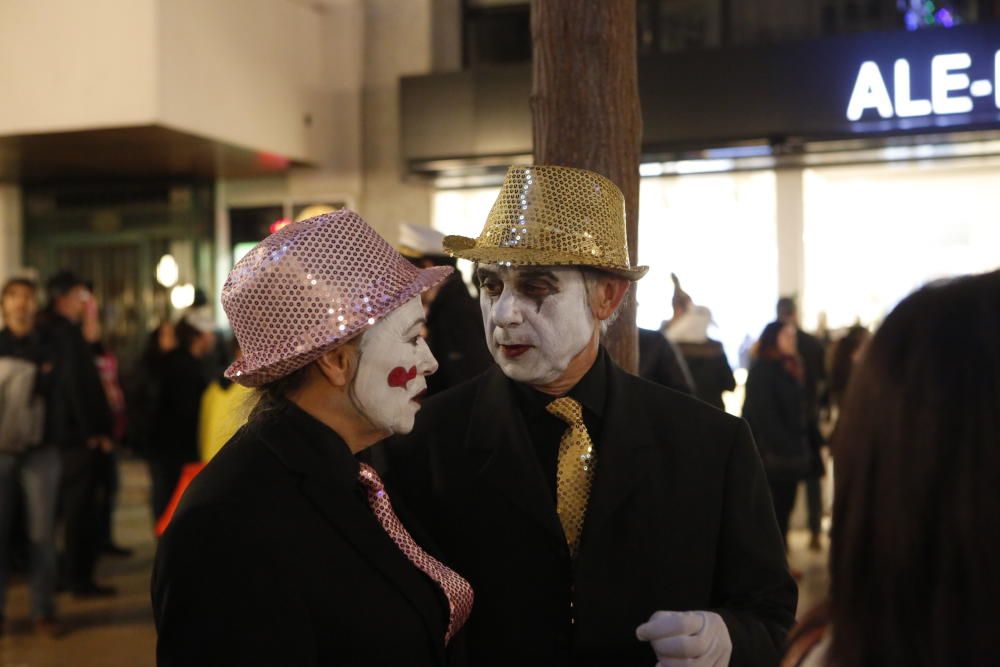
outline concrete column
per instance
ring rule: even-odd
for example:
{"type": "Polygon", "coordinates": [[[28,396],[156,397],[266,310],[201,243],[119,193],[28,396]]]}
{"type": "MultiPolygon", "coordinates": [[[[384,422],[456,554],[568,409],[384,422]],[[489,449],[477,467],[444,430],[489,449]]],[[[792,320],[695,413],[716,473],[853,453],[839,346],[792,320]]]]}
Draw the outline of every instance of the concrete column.
{"type": "Polygon", "coordinates": [[[375,229],[391,242],[397,241],[399,224],[405,222],[430,226],[432,189],[428,182],[408,177],[401,154],[400,135],[399,81],[400,76],[429,73],[432,66],[433,7],[431,0],[369,0],[365,5],[362,142],[363,186],[359,212],[375,229]]]}
{"type": "Polygon", "coordinates": [[[212,300],[217,326],[228,328],[228,321],[220,305],[221,290],[232,267],[231,231],[226,198],[226,186],[222,180],[217,180],[215,191],[214,242],[215,262],[215,281],[212,300]]]}
{"type": "Polygon", "coordinates": [[[778,254],[778,287],[780,296],[792,296],[796,298],[801,312],[805,280],[804,265],[804,220],[803,171],[799,169],[781,169],[776,172],[776,223],[778,254]]]}
{"type": "Polygon", "coordinates": [[[22,271],[23,244],[23,231],[21,193],[20,187],[16,185],[0,185],[0,283],[22,271]]]}

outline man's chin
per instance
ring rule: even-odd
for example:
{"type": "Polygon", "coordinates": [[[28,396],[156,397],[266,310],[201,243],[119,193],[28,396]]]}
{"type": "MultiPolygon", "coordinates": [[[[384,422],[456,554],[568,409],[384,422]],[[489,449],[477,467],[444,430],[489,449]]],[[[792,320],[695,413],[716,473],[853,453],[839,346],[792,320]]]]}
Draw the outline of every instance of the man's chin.
{"type": "Polygon", "coordinates": [[[504,374],[510,379],[514,381],[531,385],[544,385],[551,381],[552,372],[546,373],[537,368],[536,364],[520,358],[512,359],[501,357],[495,359],[504,374]]]}

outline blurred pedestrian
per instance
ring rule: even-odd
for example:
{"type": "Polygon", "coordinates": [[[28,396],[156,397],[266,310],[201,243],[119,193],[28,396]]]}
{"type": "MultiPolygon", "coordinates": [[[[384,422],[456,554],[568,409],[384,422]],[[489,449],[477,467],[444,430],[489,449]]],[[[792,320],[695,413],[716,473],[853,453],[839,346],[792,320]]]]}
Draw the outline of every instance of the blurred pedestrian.
{"type": "Polygon", "coordinates": [[[159,518],[167,508],[185,464],[199,461],[198,440],[199,413],[203,393],[206,387],[202,358],[215,347],[214,324],[209,318],[202,318],[189,314],[182,318],[174,328],[179,346],[164,355],[160,371],[158,397],[148,455],[152,482],[152,508],[155,519],[159,518]]]}
{"type": "Polygon", "coordinates": [[[839,410],[847,389],[852,372],[859,360],[864,347],[871,335],[867,328],[860,325],[851,326],[846,334],[835,343],[832,356],[829,391],[829,397],[831,406],[839,410]]]}
{"type": "MultiPolygon", "coordinates": [[[[96,297],[90,300],[84,312],[81,327],[85,339],[92,346],[102,386],[111,414],[111,438],[116,445],[121,444],[126,434],[127,414],[124,394],[120,382],[117,356],[104,340],[99,307],[96,297]]],[[[98,536],[101,553],[124,557],[130,556],[132,551],[115,543],[113,536],[113,516],[120,486],[118,447],[114,447],[110,451],[102,452],[98,465],[97,482],[97,500],[99,521],[98,536]]]]}
{"type": "MultiPolygon", "coordinates": [[[[427,343],[439,364],[439,370],[428,378],[428,396],[437,393],[475,377],[492,365],[492,359],[484,342],[482,316],[478,301],[471,296],[459,272],[455,271],[441,284],[421,295],[427,318],[427,343]]],[[[403,223],[401,227],[398,248],[400,253],[418,268],[441,266],[456,267],[456,260],[446,255],[442,247],[443,234],[429,227],[403,223]]]]}
{"type": "Polygon", "coordinates": [[[822,504],[820,482],[825,473],[821,450],[825,443],[819,426],[821,409],[828,402],[826,360],[826,347],[820,339],[802,330],[799,322],[797,305],[792,297],[781,297],[776,304],[777,321],[793,325],[796,333],[796,348],[803,364],[805,393],[807,408],[807,435],[811,453],[811,466],[805,479],[810,541],[809,550],[817,551],[821,549],[822,519],[822,504]]]}
{"type": "Polygon", "coordinates": [[[23,492],[29,545],[31,613],[37,633],[57,637],[63,631],[56,617],[55,593],[58,567],[55,534],[61,462],[57,446],[44,440],[44,412],[52,367],[48,351],[36,328],[36,317],[38,306],[36,285],[32,281],[16,278],[6,282],[0,292],[0,309],[5,327],[0,332],[0,634],[3,633],[6,588],[10,558],[10,532],[16,504],[15,492],[19,489],[23,492]]]}
{"type": "Polygon", "coordinates": [[[139,360],[135,367],[127,394],[128,419],[127,440],[131,449],[147,458],[151,447],[150,441],[157,422],[156,413],[159,403],[160,385],[164,357],[178,345],[174,325],[169,319],[164,319],[149,334],[139,360]]]}
{"type": "Polygon", "coordinates": [[[735,390],[736,383],[732,370],[721,343],[708,337],[708,329],[712,322],[711,312],[708,308],[701,306],[689,305],[682,315],[673,321],[666,332],[666,337],[677,346],[690,372],[694,385],[695,396],[707,403],[721,410],[725,409],[722,393],[735,390]]]}
{"type": "Polygon", "coordinates": [[[83,336],[80,323],[93,297],[85,281],[71,272],[63,271],[52,277],[47,284],[49,303],[41,326],[42,334],[51,351],[53,365],[50,398],[46,406],[46,441],[59,445],[62,461],[61,510],[65,526],[64,550],[67,585],[76,597],[96,597],[112,595],[115,589],[97,584],[94,577],[100,546],[97,495],[98,476],[103,455],[111,450],[111,415],[99,374],[93,350],[83,336]]]}
{"type": "Polygon", "coordinates": [[[694,395],[693,382],[686,364],[680,352],[675,345],[663,336],[659,331],[639,328],[638,332],[639,354],[639,376],[680,392],[694,395]]]}
{"type": "Polygon", "coordinates": [[[807,411],[804,370],[796,349],[795,326],[791,323],[772,322],[765,327],[758,342],[757,353],[748,375],[743,415],[750,425],[765,469],[780,530],[787,543],[788,524],[796,495],[797,485],[810,471],[810,459],[806,428],[807,411]]]}
{"type": "Polygon", "coordinates": [[[832,444],[837,456],[830,569],[830,601],[813,611],[795,632],[784,667],[927,667],[943,665],[996,665],[1000,651],[998,599],[1000,595],[1000,522],[1000,312],[1000,271],[927,285],[902,301],[879,328],[852,374],[832,444]]]}

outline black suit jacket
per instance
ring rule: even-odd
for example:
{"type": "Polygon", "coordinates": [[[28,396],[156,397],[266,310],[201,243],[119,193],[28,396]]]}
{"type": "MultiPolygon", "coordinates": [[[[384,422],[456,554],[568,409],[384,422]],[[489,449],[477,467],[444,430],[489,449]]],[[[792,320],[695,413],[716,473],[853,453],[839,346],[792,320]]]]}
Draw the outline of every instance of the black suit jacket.
{"type": "Polygon", "coordinates": [[[764,473],[746,424],[694,399],[630,375],[609,362],[604,430],[578,558],[571,562],[553,501],[517,406],[513,384],[496,366],[476,379],[426,402],[412,434],[388,446],[390,492],[404,498],[452,564],[469,579],[476,591],[476,604],[466,630],[470,664],[478,666],[647,666],[656,661],[649,646],[635,639],[635,629],[657,610],[712,610],[724,617],[734,644],[732,666],[776,666],[784,637],[794,618],[797,590],[789,574],[764,473]]]}
{"type": "Polygon", "coordinates": [[[44,316],[39,329],[41,337],[50,355],[52,370],[47,381],[45,441],[65,447],[81,447],[89,437],[111,434],[111,416],[93,350],[83,337],[80,326],[55,313],[49,312],[44,316]]]}
{"type": "Polygon", "coordinates": [[[444,665],[447,602],[441,590],[406,558],[372,514],[357,483],[358,463],[335,433],[286,401],[264,419],[244,427],[192,482],[160,544],[154,567],[152,597],[158,635],[157,658],[159,667],[286,667],[444,665]]]}

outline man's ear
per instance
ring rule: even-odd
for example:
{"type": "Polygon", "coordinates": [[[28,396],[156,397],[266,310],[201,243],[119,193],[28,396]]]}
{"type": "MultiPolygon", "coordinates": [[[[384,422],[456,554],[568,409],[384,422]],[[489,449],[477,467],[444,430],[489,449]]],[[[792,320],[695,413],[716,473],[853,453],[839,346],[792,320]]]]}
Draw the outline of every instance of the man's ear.
{"type": "Polygon", "coordinates": [[[347,387],[352,381],[357,370],[357,350],[355,345],[345,344],[331,350],[320,356],[315,362],[317,369],[331,384],[337,387],[347,387]]]}
{"type": "Polygon", "coordinates": [[[591,306],[594,317],[600,321],[604,321],[610,318],[618,308],[631,286],[631,282],[624,278],[606,274],[599,277],[591,292],[591,306]]]}

